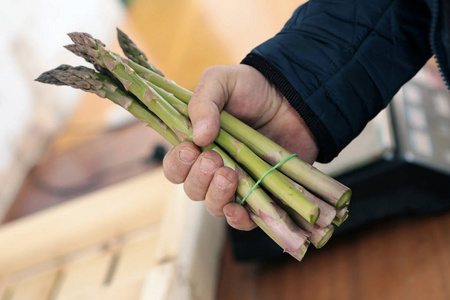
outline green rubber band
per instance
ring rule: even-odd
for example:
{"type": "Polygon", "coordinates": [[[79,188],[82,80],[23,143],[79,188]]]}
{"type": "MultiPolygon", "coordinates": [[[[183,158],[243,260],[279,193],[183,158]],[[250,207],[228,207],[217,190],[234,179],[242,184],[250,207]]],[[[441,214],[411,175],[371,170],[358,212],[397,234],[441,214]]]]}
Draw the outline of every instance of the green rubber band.
{"type": "Polygon", "coordinates": [[[245,202],[247,198],[257,187],[268,174],[276,169],[290,159],[299,155],[296,154],[292,154],[286,158],[282,161],[277,164],[264,173],[261,177],[250,190],[245,197],[241,200],[240,204],[243,205],[245,202]]]}

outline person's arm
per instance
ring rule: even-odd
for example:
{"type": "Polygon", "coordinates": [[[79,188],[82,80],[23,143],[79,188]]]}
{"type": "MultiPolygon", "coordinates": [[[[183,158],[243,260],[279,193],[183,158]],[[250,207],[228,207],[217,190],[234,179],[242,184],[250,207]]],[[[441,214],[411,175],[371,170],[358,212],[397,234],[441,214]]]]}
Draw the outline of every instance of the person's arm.
{"type": "Polygon", "coordinates": [[[318,162],[329,162],[353,139],[357,136],[371,119],[386,106],[402,85],[415,75],[431,56],[429,37],[431,13],[424,1],[389,0],[367,1],[350,0],[346,1],[320,1],[312,0],[297,9],[280,33],[254,49],[242,62],[255,68],[277,87],[303,119],[318,142],[319,150],[318,162]]]}

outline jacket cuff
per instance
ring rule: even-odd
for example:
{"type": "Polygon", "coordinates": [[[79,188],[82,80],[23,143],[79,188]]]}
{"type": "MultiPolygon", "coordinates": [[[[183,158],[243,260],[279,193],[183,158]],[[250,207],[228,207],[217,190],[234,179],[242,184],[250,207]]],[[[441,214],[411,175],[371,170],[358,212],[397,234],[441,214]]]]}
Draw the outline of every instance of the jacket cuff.
{"type": "Polygon", "coordinates": [[[269,60],[258,54],[254,53],[250,53],[242,60],[241,64],[249,65],[259,71],[262,75],[266,77],[269,82],[275,85],[292,106],[299,114],[305,122],[309,129],[315,137],[319,146],[319,153],[317,159],[318,162],[324,163],[329,162],[338,155],[339,151],[337,146],[331,134],[322,122],[303,99],[284,75],[269,60]]]}

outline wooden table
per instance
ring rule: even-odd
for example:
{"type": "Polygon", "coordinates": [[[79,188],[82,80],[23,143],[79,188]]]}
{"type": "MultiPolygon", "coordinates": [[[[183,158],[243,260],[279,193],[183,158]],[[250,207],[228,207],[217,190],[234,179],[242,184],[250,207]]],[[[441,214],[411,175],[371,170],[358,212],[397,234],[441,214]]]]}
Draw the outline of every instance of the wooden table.
{"type": "Polygon", "coordinates": [[[280,299],[287,300],[310,299],[365,299],[369,300],[390,299],[394,300],[405,299],[450,299],[450,212],[437,215],[407,219],[386,221],[340,237],[335,237],[321,250],[310,249],[302,262],[298,263],[287,257],[284,261],[261,264],[251,264],[237,263],[232,259],[229,246],[224,257],[220,286],[217,300],[239,299],[244,300],[265,300],[280,299]]]}

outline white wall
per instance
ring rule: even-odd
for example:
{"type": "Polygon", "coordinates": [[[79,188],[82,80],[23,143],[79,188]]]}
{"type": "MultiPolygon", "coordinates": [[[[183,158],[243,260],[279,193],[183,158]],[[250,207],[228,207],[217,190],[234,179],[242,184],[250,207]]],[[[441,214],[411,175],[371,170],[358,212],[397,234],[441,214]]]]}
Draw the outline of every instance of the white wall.
{"type": "Polygon", "coordinates": [[[0,0],[0,135],[0,212],[0,219],[15,195],[27,171],[38,159],[49,137],[60,128],[80,98],[80,92],[64,87],[47,86],[33,81],[40,73],[64,63],[75,65],[84,64],[81,59],[77,58],[61,46],[72,43],[65,33],[76,31],[86,31],[100,39],[107,41],[114,37],[115,27],[119,25],[124,15],[124,9],[119,0],[78,0],[74,1],[54,0],[0,0]]]}

